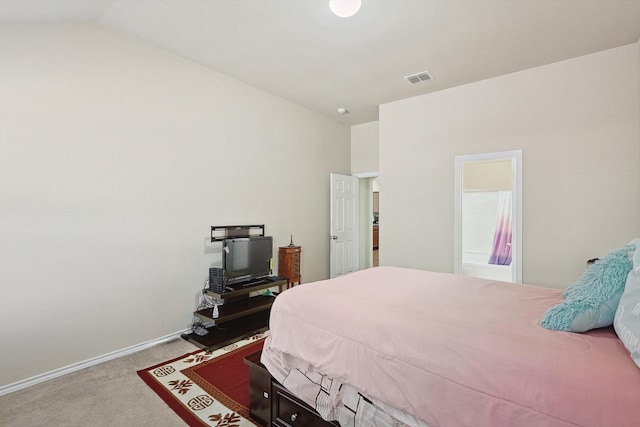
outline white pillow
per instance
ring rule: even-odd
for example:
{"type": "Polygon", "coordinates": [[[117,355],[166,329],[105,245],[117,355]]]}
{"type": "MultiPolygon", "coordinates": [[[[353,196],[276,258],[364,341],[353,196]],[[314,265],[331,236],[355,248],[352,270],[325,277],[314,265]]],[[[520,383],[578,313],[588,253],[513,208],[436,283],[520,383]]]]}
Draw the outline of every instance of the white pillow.
{"type": "Polygon", "coordinates": [[[633,268],[629,273],[625,284],[625,288],[616,311],[614,321],[614,329],[622,342],[629,351],[634,362],[640,367],[640,239],[636,239],[631,243],[636,243],[636,249],[633,255],[633,268]]]}

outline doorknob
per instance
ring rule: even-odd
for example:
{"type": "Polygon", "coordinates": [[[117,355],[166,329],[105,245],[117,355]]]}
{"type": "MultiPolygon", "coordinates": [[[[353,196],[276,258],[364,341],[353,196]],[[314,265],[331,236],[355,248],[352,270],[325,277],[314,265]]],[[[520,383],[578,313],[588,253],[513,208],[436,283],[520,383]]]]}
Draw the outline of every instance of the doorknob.
{"type": "Polygon", "coordinates": [[[332,235],[329,237],[331,240],[337,240],[338,238],[338,236],[332,235]]]}

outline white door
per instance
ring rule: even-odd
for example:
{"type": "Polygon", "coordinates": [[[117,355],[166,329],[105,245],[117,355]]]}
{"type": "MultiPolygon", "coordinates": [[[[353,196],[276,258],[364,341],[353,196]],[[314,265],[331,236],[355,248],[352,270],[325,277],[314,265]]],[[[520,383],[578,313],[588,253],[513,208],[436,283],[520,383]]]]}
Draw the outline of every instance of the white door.
{"type": "Polygon", "coordinates": [[[359,235],[358,216],[359,194],[359,182],[357,177],[334,174],[330,174],[330,207],[331,211],[330,218],[330,277],[334,278],[358,270],[359,253],[358,249],[359,235]]]}

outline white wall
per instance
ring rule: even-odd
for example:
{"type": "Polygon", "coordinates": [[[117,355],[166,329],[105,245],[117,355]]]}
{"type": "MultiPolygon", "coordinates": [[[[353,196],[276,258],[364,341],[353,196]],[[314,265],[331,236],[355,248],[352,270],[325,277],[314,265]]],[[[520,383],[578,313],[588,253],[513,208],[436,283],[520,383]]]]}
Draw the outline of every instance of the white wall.
{"type": "MultiPolygon", "coordinates": [[[[379,140],[378,121],[351,126],[351,175],[362,174],[369,177],[373,174],[377,175],[379,171],[379,140]]],[[[360,198],[359,205],[359,219],[360,223],[359,244],[359,263],[360,269],[369,268],[372,264],[372,198],[373,184],[377,185],[377,181],[372,178],[361,178],[359,189],[360,198]]]]}
{"type": "Polygon", "coordinates": [[[638,43],[380,106],[380,173],[385,195],[381,200],[381,264],[453,272],[454,156],[523,149],[523,279],[525,283],[564,288],[581,275],[587,259],[602,255],[640,235],[640,151],[639,54],[638,43]]]}
{"type": "Polygon", "coordinates": [[[355,174],[379,172],[379,136],[378,121],[351,126],[351,173],[355,174]]]}
{"type": "Polygon", "coordinates": [[[275,247],[288,244],[292,233],[295,243],[303,246],[301,271],[305,282],[328,278],[328,173],[350,173],[349,128],[327,118],[134,39],[96,25],[72,24],[44,24],[40,25],[2,25],[0,39],[0,386],[179,331],[189,327],[197,298],[214,255],[205,252],[204,242],[211,225],[266,224],[267,234],[275,236],[275,247]]]}

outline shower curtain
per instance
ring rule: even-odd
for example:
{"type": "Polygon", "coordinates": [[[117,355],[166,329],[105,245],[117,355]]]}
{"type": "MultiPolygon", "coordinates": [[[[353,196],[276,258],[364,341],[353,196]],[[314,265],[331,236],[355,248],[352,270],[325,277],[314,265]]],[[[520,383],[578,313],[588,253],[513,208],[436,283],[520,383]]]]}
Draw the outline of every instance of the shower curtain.
{"type": "Polygon", "coordinates": [[[512,216],[512,196],[511,191],[499,191],[498,199],[497,218],[496,229],[494,235],[492,251],[489,260],[489,264],[506,265],[510,265],[512,260],[512,250],[511,246],[512,232],[512,216]]]}

